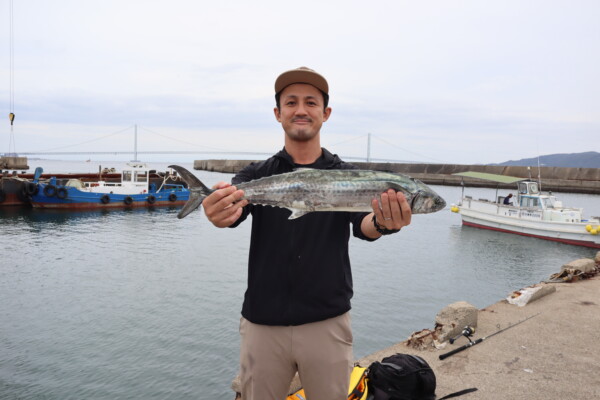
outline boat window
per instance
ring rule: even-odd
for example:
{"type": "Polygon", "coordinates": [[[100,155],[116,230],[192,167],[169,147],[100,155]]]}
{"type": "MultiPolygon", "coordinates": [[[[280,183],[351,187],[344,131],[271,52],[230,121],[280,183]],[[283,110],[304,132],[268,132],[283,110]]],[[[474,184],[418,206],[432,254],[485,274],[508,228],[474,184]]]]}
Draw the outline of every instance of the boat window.
{"type": "Polygon", "coordinates": [[[538,187],[537,183],[531,183],[530,186],[530,192],[531,194],[535,194],[539,193],[538,187]]]}
{"type": "Polygon", "coordinates": [[[132,172],[130,171],[123,171],[123,176],[122,180],[131,182],[132,180],[132,172]]]}
{"type": "Polygon", "coordinates": [[[543,207],[546,208],[554,208],[555,205],[553,199],[551,198],[544,198],[542,199],[543,207]]]}
{"type": "Polygon", "coordinates": [[[521,197],[520,202],[520,206],[523,207],[528,207],[528,200],[530,200],[526,197],[521,197]]]}
{"type": "Polygon", "coordinates": [[[148,181],[147,176],[147,171],[143,171],[145,172],[137,172],[136,175],[136,182],[146,182],[148,181]]]}
{"type": "Polygon", "coordinates": [[[520,203],[521,207],[534,208],[542,208],[542,206],[538,198],[531,197],[527,197],[523,196],[521,199],[520,203]]]}
{"type": "Polygon", "coordinates": [[[522,182],[524,183],[519,183],[518,187],[519,191],[519,193],[523,194],[527,193],[527,187],[526,183],[522,182]]]}

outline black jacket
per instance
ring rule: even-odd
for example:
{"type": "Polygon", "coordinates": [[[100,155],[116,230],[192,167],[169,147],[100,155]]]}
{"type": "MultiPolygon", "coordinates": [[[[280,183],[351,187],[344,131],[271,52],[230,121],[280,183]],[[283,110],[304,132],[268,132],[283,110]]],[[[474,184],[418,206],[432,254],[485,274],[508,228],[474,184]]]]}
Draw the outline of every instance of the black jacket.
{"type": "MultiPolygon", "coordinates": [[[[360,224],[366,213],[336,212],[314,212],[289,221],[290,210],[281,208],[257,205],[247,205],[240,219],[232,227],[239,225],[252,213],[252,231],[249,257],[248,286],[243,303],[242,314],[246,319],[254,323],[268,325],[296,325],[319,321],[340,315],[351,309],[350,300],[353,294],[352,279],[348,248],[351,222],[354,236],[371,241],[361,231],[360,224]]],[[[344,162],[337,156],[323,149],[323,155],[312,165],[295,165],[285,149],[265,161],[248,165],[232,179],[233,185],[267,176],[289,172],[300,167],[323,169],[356,169],[353,165],[344,162]]]]}

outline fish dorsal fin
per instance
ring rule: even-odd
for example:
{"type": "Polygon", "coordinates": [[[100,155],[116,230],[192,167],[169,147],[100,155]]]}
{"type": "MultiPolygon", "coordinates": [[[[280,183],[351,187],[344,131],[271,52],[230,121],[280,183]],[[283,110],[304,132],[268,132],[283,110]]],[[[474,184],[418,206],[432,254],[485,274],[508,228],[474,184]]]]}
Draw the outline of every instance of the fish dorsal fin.
{"type": "Polygon", "coordinates": [[[311,211],[299,210],[295,209],[291,209],[292,213],[288,218],[290,220],[298,218],[305,215],[306,214],[307,214],[311,211]]]}

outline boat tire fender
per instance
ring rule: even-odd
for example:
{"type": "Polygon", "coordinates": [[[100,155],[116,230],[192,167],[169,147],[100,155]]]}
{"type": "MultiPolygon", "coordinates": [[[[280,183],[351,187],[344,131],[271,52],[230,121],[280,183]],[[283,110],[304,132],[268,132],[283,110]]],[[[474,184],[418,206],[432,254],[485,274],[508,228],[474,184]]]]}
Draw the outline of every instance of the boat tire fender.
{"type": "Polygon", "coordinates": [[[130,196],[126,196],[124,199],[124,203],[127,205],[131,205],[133,201],[132,197],[130,196]]]}
{"type": "Polygon", "coordinates": [[[105,195],[101,196],[100,200],[102,204],[108,204],[110,201],[110,196],[107,194],[103,194],[105,195]]]}
{"type": "Polygon", "coordinates": [[[177,195],[175,193],[171,193],[168,198],[169,200],[169,201],[173,202],[177,200],[177,195]]]}
{"type": "Polygon", "coordinates": [[[66,199],[68,196],[68,192],[66,188],[62,187],[61,187],[56,190],[56,197],[60,199],[66,199]]]}
{"type": "Polygon", "coordinates": [[[55,196],[57,192],[57,188],[53,185],[46,185],[43,190],[44,195],[48,197],[52,197],[55,196]]]}
{"type": "Polygon", "coordinates": [[[154,204],[156,200],[155,196],[153,195],[149,195],[147,199],[147,202],[150,204],[154,204]]]}
{"type": "Polygon", "coordinates": [[[24,187],[25,191],[26,194],[30,196],[36,195],[39,191],[39,188],[37,184],[32,182],[27,182],[24,187]]]}

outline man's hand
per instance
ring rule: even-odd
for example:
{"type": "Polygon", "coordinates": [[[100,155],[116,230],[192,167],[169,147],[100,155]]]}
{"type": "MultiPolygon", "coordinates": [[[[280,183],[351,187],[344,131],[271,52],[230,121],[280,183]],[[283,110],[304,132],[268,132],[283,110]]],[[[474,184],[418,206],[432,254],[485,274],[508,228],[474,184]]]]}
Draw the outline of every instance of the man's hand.
{"type": "Polygon", "coordinates": [[[373,215],[375,215],[378,226],[383,229],[394,230],[398,230],[410,224],[412,214],[411,209],[403,193],[391,189],[381,194],[381,203],[376,199],[372,200],[373,213],[366,216],[361,223],[361,228],[364,234],[369,237],[374,238],[382,236],[375,228],[372,219],[373,215]]]}
{"type": "Polygon", "coordinates": [[[381,195],[381,204],[375,199],[372,200],[372,207],[376,217],[376,219],[380,227],[392,230],[399,229],[410,224],[412,214],[410,206],[402,192],[396,192],[391,189],[381,195]]]}
{"type": "Polygon", "coordinates": [[[235,186],[225,182],[220,182],[213,186],[214,192],[205,198],[202,204],[206,215],[210,222],[217,227],[223,228],[232,225],[242,214],[242,208],[248,204],[248,200],[242,200],[244,193],[242,190],[237,190],[235,186]]]}

